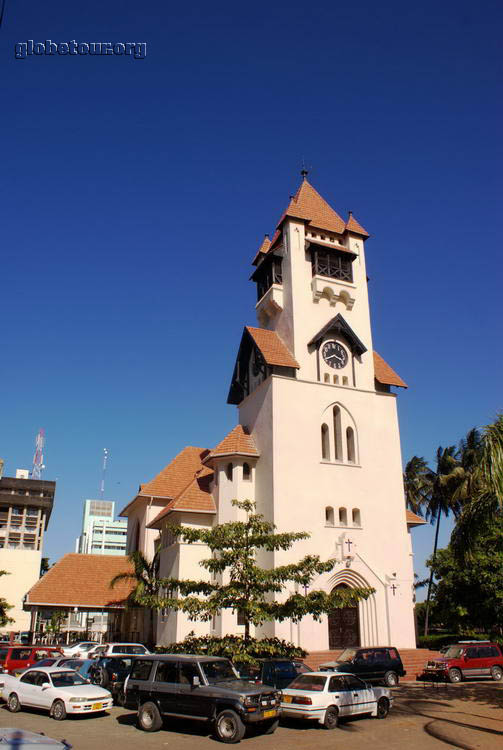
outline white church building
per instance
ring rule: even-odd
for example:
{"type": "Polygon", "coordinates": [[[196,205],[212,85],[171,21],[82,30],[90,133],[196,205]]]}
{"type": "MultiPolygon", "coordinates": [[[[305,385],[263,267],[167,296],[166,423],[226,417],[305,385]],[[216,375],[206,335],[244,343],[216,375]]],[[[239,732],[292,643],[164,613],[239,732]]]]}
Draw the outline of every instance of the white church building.
{"type": "MultiPolygon", "coordinates": [[[[390,645],[414,648],[412,527],[424,522],[405,508],[396,395],[392,388],[406,388],[406,384],[373,348],[365,260],[365,243],[369,235],[350,213],[346,222],[312,187],[305,172],[300,187],[281,217],[272,239],[265,238],[254,259],[252,280],[257,286],[257,327],[244,327],[227,402],[238,406],[238,424],[213,450],[187,446],[153,480],[140,486],[139,493],[120,514],[128,518],[128,552],[139,548],[150,558],[160,534],[161,546],[160,576],[199,579],[210,575],[197,563],[212,554],[204,545],[175,542],[165,526],[173,523],[207,527],[239,518],[239,512],[230,502],[233,498],[255,500],[258,511],[275,524],[278,531],[307,531],[311,536],[286,551],[266,553],[260,561],[265,566],[285,565],[311,553],[335,560],[333,570],[314,581],[312,588],[330,591],[337,587],[372,587],[376,592],[356,607],[336,610],[320,622],[305,616],[299,624],[289,621],[265,623],[254,635],[278,636],[310,650],[357,646],[390,645]]],[[[160,612],[157,623],[157,642],[166,644],[181,639],[189,632],[220,635],[245,631],[237,612],[225,611],[210,622],[191,622],[184,613],[160,612]]]]}

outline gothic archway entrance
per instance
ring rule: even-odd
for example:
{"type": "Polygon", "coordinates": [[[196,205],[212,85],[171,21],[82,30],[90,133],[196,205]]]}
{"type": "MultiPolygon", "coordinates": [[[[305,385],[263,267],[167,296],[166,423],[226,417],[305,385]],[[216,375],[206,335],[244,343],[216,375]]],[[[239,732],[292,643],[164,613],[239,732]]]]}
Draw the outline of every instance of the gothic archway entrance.
{"type": "MultiPolygon", "coordinates": [[[[360,647],[359,618],[358,606],[335,609],[328,615],[329,649],[334,650],[349,647],[360,647]]],[[[350,588],[345,584],[341,584],[335,588],[350,588]]]]}

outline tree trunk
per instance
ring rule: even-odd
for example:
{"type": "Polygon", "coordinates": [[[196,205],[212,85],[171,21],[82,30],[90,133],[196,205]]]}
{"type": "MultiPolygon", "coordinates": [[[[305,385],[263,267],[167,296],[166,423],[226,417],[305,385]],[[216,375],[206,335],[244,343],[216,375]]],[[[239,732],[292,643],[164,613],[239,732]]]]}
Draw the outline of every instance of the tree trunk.
{"type": "Polygon", "coordinates": [[[429,579],[427,596],[426,605],[425,617],[424,636],[428,635],[429,618],[430,598],[434,572],[433,572],[437,549],[440,523],[441,514],[441,510],[439,510],[437,518],[436,530],[435,534],[434,547],[432,558],[432,568],[429,579]]]}
{"type": "Polygon", "coordinates": [[[250,624],[248,619],[246,619],[245,622],[245,629],[244,640],[246,644],[249,642],[250,638],[250,624]]]}

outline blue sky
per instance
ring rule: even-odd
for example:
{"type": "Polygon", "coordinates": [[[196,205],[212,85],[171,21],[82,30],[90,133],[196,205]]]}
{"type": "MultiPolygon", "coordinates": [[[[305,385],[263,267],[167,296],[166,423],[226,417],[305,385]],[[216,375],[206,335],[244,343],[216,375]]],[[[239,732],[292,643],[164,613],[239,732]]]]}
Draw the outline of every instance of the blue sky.
{"type": "MultiPolygon", "coordinates": [[[[502,407],[501,248],[502,6],[498,2],[384,3],[283,2],[166,4],[158,0],[87,2],[8,0],[0,36],[2,177],[2,251],[0,304],[3,340],[0,448],[8,474],[31,463],[35,434],[42,425],[47,433],[45,477],[58,479],[56,503],[45,548],[52,561],[72,548],[80,527],[83,498],[97,496],[103,447],[111,451],[105,495],[121,506],[186,444],[213,446],[236,422],[235,409],[224,403],[243,324],[254,324],[254,293],[249,264],[264,233],[271,230],[298,184],[302,157],[311,166],[310,181],[341,214],[351,209],[373,236],[366,244],[375,347],[411,386],[399,399],[404,460],[415,453],[432,459],[437,446],[455,443],[473,426],[487,424],[502,407]],[[29,40],[147,42],[147,58],[58,56],[14,58],[14,43],[29,40]]],[[[431,529],[414,531],[417,572],[433,544],[431,529]]]]}

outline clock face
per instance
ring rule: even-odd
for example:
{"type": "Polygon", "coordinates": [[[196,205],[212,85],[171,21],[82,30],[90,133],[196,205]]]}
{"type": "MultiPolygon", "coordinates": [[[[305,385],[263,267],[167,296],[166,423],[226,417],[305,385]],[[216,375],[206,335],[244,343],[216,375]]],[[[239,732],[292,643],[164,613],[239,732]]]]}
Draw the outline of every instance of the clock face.
{"type": "Polygon", "coordinates": [[[345,348],[340,343],[332,341],[328,341],[323,345],[322,352],[323,358],[327,365],[335,369],[341,369],[346,366],[348,359],[348,354],[345,348]]]}

